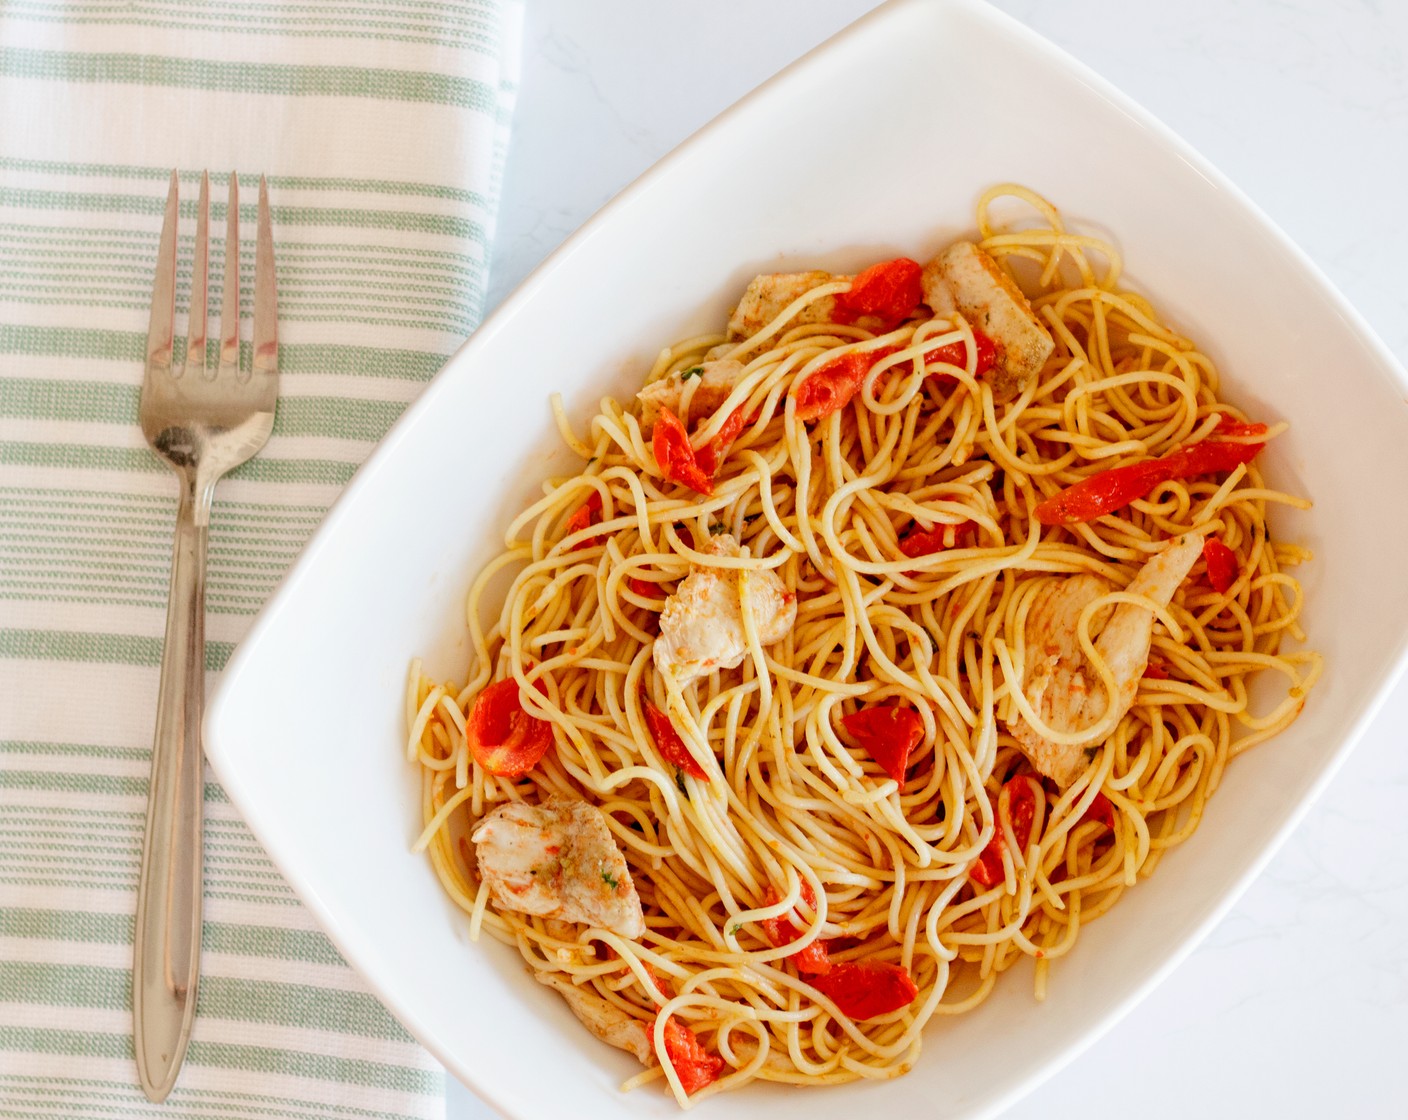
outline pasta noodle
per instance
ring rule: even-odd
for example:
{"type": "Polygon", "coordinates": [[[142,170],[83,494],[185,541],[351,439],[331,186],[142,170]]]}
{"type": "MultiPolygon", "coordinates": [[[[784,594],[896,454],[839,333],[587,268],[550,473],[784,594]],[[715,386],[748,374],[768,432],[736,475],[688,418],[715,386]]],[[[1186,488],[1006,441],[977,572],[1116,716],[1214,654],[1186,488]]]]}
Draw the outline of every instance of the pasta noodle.
{"type": "Polygon", "coordinates": [[[584,460],[578,474],[552,479],[506,530],[503,552],[474,579],[467,609],[474,656],[462,688],[430,679],[413,664],[405,700],[409,754],[420,767],[425,848],[447,890],[479,931],[516,946],[533,973],[648,1040],[636,1084],[663,1079],[682,1104],[759,1079],[810,1086],[898,1076],[915,1063],[926,1023],[977,1007],[1006,970],[1031,957],[1039,998],[1081,931],[1194,831],[1230,760],[1293,722],[1322,664],[1301,646],[1299,585],[1285,570],[1308,555],[1270,536],[1268,508],[1309,504],[1266,484],[1251,447],[1275,436],[1220,398],[1217,368],[1138,294],[1121,287],[1121,260],[1110,244],[1066,230],[1058,211],[1031,191],[1005,183],[978,204],[978,249],[1020,280],[1053,347],[1024,386],[979,370],[983,343],[967,310],[916,307],[898,324],[835,311],[862,282],[816,274],[753,330],[693,338],[662,350],[646,382],[674,392],[671,411],[690,418],[693,456],[721,443],[725,453],[708,495],[667,477],[639,404],[606,399],[581,437],[553,401],[564,439],[584,460]],[[497,806],[582,800],[599,809],[641,901],[646,931],[639,937],[499,906],[475,865],[470,833],[497,806]],[[694,569],[733,583],[742,627],[741,662],[688,679],[662,665],[663,617],[694,569]],[[1119,508],[1084,520],[1042,524],[1037,506],[1112,467],[1192,461],[1207,441],[1248,450],[1235,466],[1163,478],[1119,508]],[[473,754],[476,700],[509,679],[526,716],[551,726],[551,746],[526,773],[493,774],[473,754]],[[853,400],[814,420],[799,418],[799,388],[848,358],[864,374],[853,400]],[[1136,580],[1187,541],[1193,568],[1162,601],[1136,580]],[[900,984],[902,1004],[865,1016],[836,976],[900,984]],[[890,762],[859,712],[873,709],[915,731],[909,755],[890,762]],[[1062,673],[1081,658],[1086,717],[1061,725],[1062,673]],[[697,1085],[676,1053],[678,1023],[717,1068],[697,1085]],[[1025,733],[1074,762],[1064,781],[1039,768],[1025,733]],[[1068,608],[1067,655],[1042,646],[1044,617],[1068,608]],[[1118,646],[1116,619],[1142,622],[1147,657],[1118,646]],[[681,746],[667,751],[647,709],[666,714],[681,746]],[[725,387],[709,386],[705,368],[734,371],[725,387]],[[1023,221],[998,223],[1015,203],[1027,207],[1023,221]]]}

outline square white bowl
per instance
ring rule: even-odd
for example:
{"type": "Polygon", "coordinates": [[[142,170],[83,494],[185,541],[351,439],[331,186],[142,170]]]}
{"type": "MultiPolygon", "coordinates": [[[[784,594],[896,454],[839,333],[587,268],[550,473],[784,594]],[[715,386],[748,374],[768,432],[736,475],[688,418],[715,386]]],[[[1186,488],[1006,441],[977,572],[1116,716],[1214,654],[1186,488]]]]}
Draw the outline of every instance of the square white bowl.
{"type": "Polygon", "coordinates": [[[621,1096],[616,1086],[639,1066],[586,1035],[556,995],[530,981],[515,951],[467,939],[467,922],[409,846],[419,829],[416,775],[402,757],[401,697],[409,659],[424,654],[432,672],[462,678],[468,653],[462,606],[471,575],[546,475],[574,465],[551,427],[547,396],[560,390],[578,427],[604,393],[630,394],[662,344],[717,323],[751,275],[780,266],[848,270],[899,252],[921,259],[970,227],[973,201],[991,183],[1015,179],[1050,197],[1072,225],[1114,238],[1134,283],[1220,364],[1228,397],[1258,418],[1292,423],[1265,454],[1268,475],[1317,502],[1314,511],[1280,518],[1276,529],[1316,551],[1301,576],[1306,592],[1304,625],[1328,670],[1296,726],[1232,766],[1198,833],[1082,936],[1075,952],[1053,969],[1048,1000],[1034,1003],[1028,975],[1018,969],[975,1014],[931,1025],[917,1069],[897,1081],[803,1094],[756,1086],[703,1106],[742,1120],[852,1113],[859,1103],[936,1117],[991,1115],[1072,1057],[1144,995],[1199,940],[1270,857],[1367,722],[1403,666],[1408,625],[1408,521],[1394,513],[1408,507],[1408,378],[1327,281],[1255,207],[1179,140],[1095,76],[1005,16],[970,0],[895,0],[802,60],[700,133],[617,198],[544,264],[473,336],[357,475],[229,665],[207,716],[206,751],[230,797],[339,948],[413,1034],[495,1107],[514,1118],[676,1114],[659,1087],[621,1096]],[[1359,474],[1372,447],[1374,477],[1359,474]]]}

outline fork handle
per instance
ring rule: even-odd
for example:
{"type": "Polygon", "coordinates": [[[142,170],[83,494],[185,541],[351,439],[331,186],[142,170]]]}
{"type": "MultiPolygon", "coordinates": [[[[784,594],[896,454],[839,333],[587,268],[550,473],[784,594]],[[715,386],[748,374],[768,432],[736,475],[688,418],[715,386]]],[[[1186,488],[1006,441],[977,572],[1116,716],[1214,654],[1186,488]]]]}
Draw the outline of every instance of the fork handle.
{"type": "Polygon", "coordinates": [[[204,701],[204,633],[207,530],[214,483],[201,483],[191,472],[183,473],[175,535],[152,759],[147,818],[136,909],[133,975],[134,1050],[141,1087],[151,1101],[163,1101],[173,1087],[184,1057],[195,1010],[202,924],[203,804],[203,755],[201,729],[204,701]]]}

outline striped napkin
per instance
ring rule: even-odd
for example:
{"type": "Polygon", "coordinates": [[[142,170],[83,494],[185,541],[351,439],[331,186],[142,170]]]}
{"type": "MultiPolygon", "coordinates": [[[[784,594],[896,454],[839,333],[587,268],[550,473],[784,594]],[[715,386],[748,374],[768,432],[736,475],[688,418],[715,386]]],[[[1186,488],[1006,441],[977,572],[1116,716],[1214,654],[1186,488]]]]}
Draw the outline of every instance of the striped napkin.
{"type": "Polygon", "coordinates": [[[320,933],[212,779],[207,785],[204,957],[195,1028],[182,1076],[165,1106],[148,1105],[137,1086],[130,1023],[131,942],[176,494],[175,476],[148,451],[136,422],[146,322],[167,176],[178,166],[183,190],[180,309],[187,306],[199,169],[212,170],[212,310],[222,262],[226,172],[242,173],[246,331],[249,325],[257,174],[269,174],[278,265],[283,395],[268,446],[219,487],[210,538],[207,666],[213,678],[328,507],[380,437],[478,321],[515,85],[520,0],[3,0],[0,4],[0,1117],[146,1117],[268,1120],[443,1116],[443,1073],[367,990],[320,933]]]}

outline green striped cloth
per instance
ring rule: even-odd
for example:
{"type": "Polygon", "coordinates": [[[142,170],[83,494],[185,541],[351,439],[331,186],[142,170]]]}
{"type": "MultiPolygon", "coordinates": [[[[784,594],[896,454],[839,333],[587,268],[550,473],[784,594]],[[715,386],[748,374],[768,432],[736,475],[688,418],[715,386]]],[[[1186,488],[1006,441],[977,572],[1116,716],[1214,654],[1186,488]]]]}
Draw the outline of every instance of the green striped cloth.
{"type": "Polygon", "coordinates": [[[213,781],[207,785],[204,957],[196,1023],[183,1073],[166,1105],[148,1105],[136,1084],[130,1021],[131,941],[176,493],[174,475],[148,451],[136,423],[147,312],[167,177],[178,166],[183,187],[180,308],[187,306],[199,169],[212,171],[212,309],[218,308],[227,172],[241,172],[246,318],[249,314],[258,173],[269,174],[278,265],[283,396],[268,446],[219,487],[210,539],[207,664],[216,674],[326,509],[387,429],[478,321],[515,85],[521,3],[504,0],[0,0],[0,1118],[146,1117],[268,1120],[443,1116],[443,1075],[332,949],[213,781]]]}

